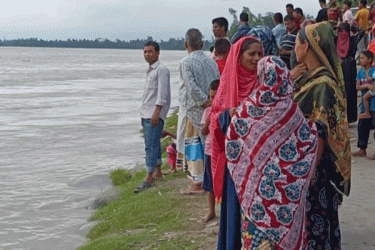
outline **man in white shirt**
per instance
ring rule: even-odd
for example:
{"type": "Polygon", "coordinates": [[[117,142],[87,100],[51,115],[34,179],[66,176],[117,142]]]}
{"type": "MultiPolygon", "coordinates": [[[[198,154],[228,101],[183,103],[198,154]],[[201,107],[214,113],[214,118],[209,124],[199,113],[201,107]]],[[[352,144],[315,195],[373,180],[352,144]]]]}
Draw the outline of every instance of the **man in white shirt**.
{"type": "Polygon", "coordinates": [[[343,10],[344,8],[343,13],[344,11],[343,18],[343,22],[346,22],[350,24],[351,25],[353,24],[354,18],[352,14],[351,7],[352,4],[351,1],[345,1],[343,5],[343,10]]]}
{"type": "Polygon", "coordinates": [[[151,41],[144,45],[144,55],[145,59],[149,64],[149,68],[147,72],[145,90],[142,99],[142,103],[140,113],[141,116],[145,142],[146,162],[146,168],[147,174],[144,181],[139,185],[137,187],[134,192],[137,193],[151,187],[154,178],[162,178],[161,167],[161,149],[160,140],[164,125],[165,120],[169,109],[171,96],[170,91],[170,72],[159,60],[160,49],[158,43],[151,41]]]}

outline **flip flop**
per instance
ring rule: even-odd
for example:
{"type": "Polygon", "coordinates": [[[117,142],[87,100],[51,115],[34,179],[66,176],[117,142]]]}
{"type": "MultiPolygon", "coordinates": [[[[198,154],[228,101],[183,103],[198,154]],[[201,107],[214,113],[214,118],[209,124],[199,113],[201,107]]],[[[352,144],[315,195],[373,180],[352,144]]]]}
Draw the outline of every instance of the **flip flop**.
{"type": "Polygon", "coordinates": [[[135,188],[134,193],[138,193],[150,188],[151,187],[152,187],[151,183],[147,182],[143,182],[141,183],[135,188]]]}

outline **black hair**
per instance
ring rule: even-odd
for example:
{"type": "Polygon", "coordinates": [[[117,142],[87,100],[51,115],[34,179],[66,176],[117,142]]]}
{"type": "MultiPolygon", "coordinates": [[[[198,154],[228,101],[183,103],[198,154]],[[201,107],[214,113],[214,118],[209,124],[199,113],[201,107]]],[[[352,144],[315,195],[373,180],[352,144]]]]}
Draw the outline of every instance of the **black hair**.
{"type": "Polygon", "coordinates": [[[244,12],[242,12],[239,17],[240,17],[240,21],[246,22],[246,24],[249,20],[248,14],[244,12]]]}
{"type": "Polygon", "coordinates": [[[143,48],[145,48],[147,46],[153,46],[156,52],[159,52],[160,50],[159,44],[157,42],[153,41],[150,41],[146,43],[143,48]]]}
{"type": "Polygon", "coordinates": [[[214,80],[210,83],[210,90],[216,91],[218,88],[220,84],[220,80],[218,79],[214,80]]]}
{"type": "Polygon", "coordinates": [[[286,8],[290,8],[294,9],[294,8],[293,4],[290,4],[290,3],[286,5],[286,8]]]}
{"type": "Polygon", "coordinates": [[[301,8],[298,8],[294,9],[294,12],[299,13],[301,15],[303,15],[303,12],[301,8]]]}
{"type": "Polygon", "coordinates": [[[229,24],[226,18],[222,17],[217,17],[219,18],[216,18],[212,20],[212,24],[216,24],[215,23],[219,25],[220,27],[224,27],[226,32],[227,32],[229,24]]]}
{"type": "Polygon", "coordinates": [[[216,39],[214,46],[215,50],[218,55],[224,55],[228,53],[230,49],[231,45],[231,44],[226,38],[216,39]]]}
{"type": "Polygon", "coordinates": [[[338,31],[345,31],[350,32],[350,27],[349,23],[345,22],[343,23],[341,23],[338,28],[338,31]]]}
{"type": "Polygon", "coordinates": [[[344,4],[347,4],[350,9],[352,5],[352,2],[350,1],[344,1],[343,5],[344,4]]]}
{"type": "Polygon", "coordinates": [[[283,17],[281,13],[279,12],[277,13],[275,13],[273,17],[275,21],[275,22],[279,23],[283,23],[283,17]]]}
{"type": "Polygon", "coordinates": [[[374,54],[369,50],[365,50],[362,52],[360,53],[363,54],[366,58],[371,59],[371,65],[372,63],[374,58],[374,54]]]}
{"type": "Polygon", "coordinates": [[[319,3],[323,3],[326,4],[326,0],[319,0],[319,3]]]}
{"type": "Polygon", "coordinates": [[[366,7],[367,3],[367,0],[360,0],[359,2],[364,6],[366,7]]]}
{"type": "Polygon", "coordinates": [[[294,21],[294,17],[290,15],[286,15],[284,18],[284,22],[287,21],[294,21]]]}
{"type": "Polygon", "coordinates": [[[259,43],[261,42],[251,39],[247,39],[249,40],[244,41],[241,47],[240,51],[240,55],[242,55],[248,48],[249,50],[250,45],[254,43],[259,43]]]}

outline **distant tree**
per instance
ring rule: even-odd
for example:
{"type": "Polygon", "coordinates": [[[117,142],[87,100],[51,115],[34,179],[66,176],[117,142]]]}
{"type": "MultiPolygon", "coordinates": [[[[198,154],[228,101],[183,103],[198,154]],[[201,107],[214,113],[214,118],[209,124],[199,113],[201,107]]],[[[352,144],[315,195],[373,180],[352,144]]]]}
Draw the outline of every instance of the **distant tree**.
{"type": "MultiPolygon", "coordinates": [[[[22,39],[6,40],[7,39],[0,40],[0,46],[8,46],[31,47],[47,47],[70,48],[99,48],[122,49],[143,49],[144,44],[149,41],[153,40],[152,36],[149,36],[145,39],[138,39],[126,41],[118,39],[117,38],[115,42],[108,39],[98,38],[94,40],[80,39],[80,40],[70,38],[64,41],[60,40],[49,40],[51,41],[35,38],[22,39]]],[[[171,38],[167,41],[163,41],[163,40],[159,42],[161,49],[168,50],[185,50],[184,43],[184,39],[182,38],[174,39],[176,38],[171,38]]],[[[204,49],[207,50],[213,45],[213,41],[204,41],[204,49]]]]}

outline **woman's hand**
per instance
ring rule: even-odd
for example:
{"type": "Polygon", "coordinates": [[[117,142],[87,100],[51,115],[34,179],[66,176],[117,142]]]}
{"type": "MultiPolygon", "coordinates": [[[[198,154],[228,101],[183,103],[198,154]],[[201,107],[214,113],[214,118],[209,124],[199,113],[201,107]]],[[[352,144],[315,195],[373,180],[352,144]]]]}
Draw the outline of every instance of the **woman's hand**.
{"type": "Polygon", "coordinates": [[[231,108],[229,111],[229,114],[231,118],[232,118],[237,110],[237,107],[233,107],[235,108],[231,108]]]}
{"type": "Polygon", "coordinates": [[[291,78],[294,82],[298,77],[307,72],[307,66],[303,63],[301,63],[299,64],[293,68],[290,72],[291,78]]]}

